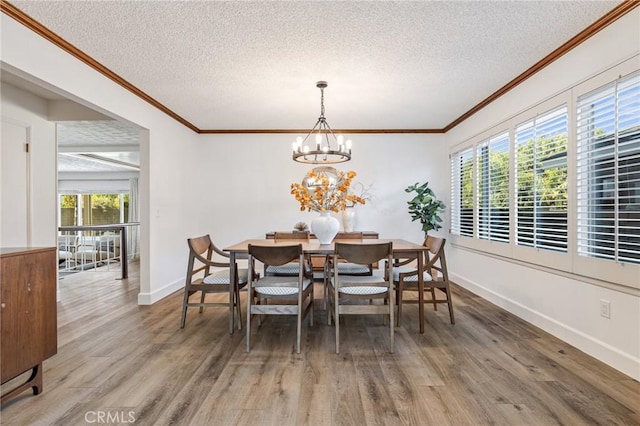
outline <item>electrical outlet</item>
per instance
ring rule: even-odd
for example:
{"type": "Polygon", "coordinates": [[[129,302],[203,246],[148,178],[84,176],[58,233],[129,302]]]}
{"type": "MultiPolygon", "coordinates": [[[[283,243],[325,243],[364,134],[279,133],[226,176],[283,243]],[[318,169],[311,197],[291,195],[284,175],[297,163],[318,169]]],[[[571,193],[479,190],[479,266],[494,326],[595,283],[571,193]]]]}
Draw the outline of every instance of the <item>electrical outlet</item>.
{"type": "Polygon", "coordinates": [[[604,300],[600,300],[600,313],[601,317],[603,317],[609,319],[611,318],[611,306],[610,301],[604,300]]]}

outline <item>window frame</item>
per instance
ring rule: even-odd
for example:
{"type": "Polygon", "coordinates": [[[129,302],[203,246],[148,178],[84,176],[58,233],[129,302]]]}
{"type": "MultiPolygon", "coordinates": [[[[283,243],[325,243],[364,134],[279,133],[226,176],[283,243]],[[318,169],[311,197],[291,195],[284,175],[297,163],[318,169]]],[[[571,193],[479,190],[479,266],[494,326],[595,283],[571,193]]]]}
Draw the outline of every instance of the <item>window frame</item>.
{"type": "Polygon", "coordinates": [[[639,56],[634,56],[562,91],[506,119],[486,130],[450,148],[451,156],[471,147],[473,154],[473,168],[477,171],[477,145],[497,133],[508,128],[510,141],[509,186],[510,208],[510,240],[508,244],[479,239],[476,225],[477,219],[476,173],[474,171],[474,237],[468,237],[450,234],[453,246],[546,271],[609,288],[616,288],[626,292],[637,292],[640,288],[640,265],[631,263],[618,263],[608,260],[578,255],[577,246],[577,98],[638,70],[637,60],[639,56]],[[515,185],[516,167],[515,131],[517,126],[537,116],[566,105],[568,114],[567,181],[567,252],[548,250],[516,244],[517,217],[516,217],[517,189],[515,185]]]}

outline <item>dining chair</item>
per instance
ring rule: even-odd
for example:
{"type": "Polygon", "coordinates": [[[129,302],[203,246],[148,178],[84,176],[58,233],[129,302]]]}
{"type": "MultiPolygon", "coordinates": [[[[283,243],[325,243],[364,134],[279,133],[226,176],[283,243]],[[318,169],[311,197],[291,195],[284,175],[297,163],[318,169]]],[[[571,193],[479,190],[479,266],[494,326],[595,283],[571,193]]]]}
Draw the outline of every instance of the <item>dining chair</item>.
{"type": "MultiPolygon", "coordinates": [[[[297,276],[300,265],[296,259],[295,261],[281,265],[276,265],[264,264],[264,276],[297,276]]],[[[275,242],[288,241],[301,241],[308,242],[310,238],[309,232],[274,232],[274,238],[275,242]]],[[[308,257],[304,263],[305,268],[304,273],[306,277],[311,277],[313,272],[310,260],[308,257]]]]}
{"type": "Polygon", "coordinates": [[[213,260],[214,253],[221,257],[228,258],[229,254],[224,252],[214,245],[209,235],[202,236],[188,239],[189,255],[180,327],[184,329],[188,307],[198,307],[201,314],[205,306],[226,306],[230,309],[229,326],[229,333],[233,334],[235,315],[236,310],[238,317],[238,331],[242,328],[239,290],[247,284],[248,278],[248,268],[237,268],[237,264],[233,266],[236,270],[236,282],[230,285],[230,263],[213,260]],[[225,302],[205,302],[205,296],[210,293],[224,293],[229,294],[229,300],[225,302]],[[200,292],[200,302],[190,302],[190,298],[195,292],[200,292]],[[229,286],[232,285],[231,293],[229,286]]]}
{"type": "MultiPolygon", "coordinates": [[[[451,324],[455,324],[454,314],[444,249],[445,245],[446,239],[432,236],[427,236],[423,244],[428,250],[424,252],[425,258],[423,271],[424,291],[431,293],[431,300],[424,300],[424,303],[432,303],[435,311],[437,309],[437,304],[445,303],[448,305],[450,320],[451,324]],[[435,289],[444,293],[445,299],[437,299],[435,289]]],[[[415,292],[419,291],[418,286],[418,269],[407,265],[416,259],[405,259],[401,261],[397,259],[392,270],[394,283],[396,288],[396,296],[398,308],[397,326],[401,324],[402,305],[405,303],[419,303],[419,300],[404,300],[403,295],[404,291],[411,291],[415,292]]]]}
{"type": "MultiPolygon", "coordinates": [[[[365,275],[372,275],[373,271],[373,264],[367,265],[360,265],[342,260],[342,261],[337,264],[338,273],[344,275],[352,275],[356,276],[365,275]]],[[[327,303],[328,284],[330,272],[332,267],[332,256],[327,256],[324,266],[324,288],[323,297],[325,310],[326,309],[327,303]]],[[[334,238],[334,240],[358,240],[361,242],[363,239],[363,232],[338,232],[334,238]]]]}
{"type": "Polygon", "coordinates": [[[335,326],[336,353],[339,353],[340,343],[339,333],[340,315],[363,314],[379,314],[388,316],[390,328],[390,352],[394,353],[394,299],[393,284],[391,280],[392,248],[392,242],[366,244],[336,243],[333,257],[332,265],[337,265],[342,258],[348,262],[360,265],[369,265],[384,260],[385,271],[377,271],[370,275],[340,275],[338,268],[332,266],[331,271],[329,298],[328,320],[329,326],[333,318],[335,326]],[[366,304],[344,303],[345,302],[352,302],[359,299],[368,301],[366,304]],[[384,304],[372,303],[376,299],[382,299],[384,304]]]}
{"type": "MultiPolygon", "coordinates": [[[[257,277],[251,281],[248,287],[247,308],[246,351],[250,352],[251,326],[252,315],[295,315],[297,319],[297,326],[295,350],[300,354],[300,346],[302,322],[308,313],[310,316],[310,325],[313,326],[313,287],[312,279],[305,274],[305,267],[298,267],[298,276],[272,276],[257,277]]],[[[301,265],[306,263],[301,244],[287,245],[266,246],[248,245],[249,261],[249,276],[251,276],[255,263],[259,262],[265,265],[281,266],[296,261],[301,265]]]]}

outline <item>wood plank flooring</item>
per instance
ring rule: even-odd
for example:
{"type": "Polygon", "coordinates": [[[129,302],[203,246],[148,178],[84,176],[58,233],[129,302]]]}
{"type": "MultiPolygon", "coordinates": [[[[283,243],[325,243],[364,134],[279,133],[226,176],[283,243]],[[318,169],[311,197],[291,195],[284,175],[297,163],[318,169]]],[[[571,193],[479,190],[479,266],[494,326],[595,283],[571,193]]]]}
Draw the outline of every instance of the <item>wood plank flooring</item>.
{"type": "MultiPolygon", "coordinates": [[[[44,392],[37,397],[28,392],[2,406],[0,414],[1,425],[63,425],[100,424],[98,416],[112,424],[168,425],[621,425],[640,425],[640,384],[589,356],[461,288],[453,286],[456,326],[450,325],[446,306],[436,312],[428,304],[425,335],[418,334],[417,305],[404,306],[402,327],[396,329],[396,354],[388,353],[388,330],[379,317],[347,317],[341,325],[341,354],[334,354],[334,327],[326,325],[326,314],[317,300],[315,326],[305,324],[301,354],[295,354],[295,318],[270,316],[260,329],[254,322],[251,353],[245,353],[244,331],[229,336],[226,308],[189,309],[185,330],[179,328],[182,293],[178,292],[152,306],[137,306],[138,270],[134,263],[128,280],[117,280],[118,272],[87,272],[66,277],[59,282],[62,300],[58,305],[58,354],[44,363],[44,392]]],[[[317,287],[316,298],[323,292],[317,287]]]]}

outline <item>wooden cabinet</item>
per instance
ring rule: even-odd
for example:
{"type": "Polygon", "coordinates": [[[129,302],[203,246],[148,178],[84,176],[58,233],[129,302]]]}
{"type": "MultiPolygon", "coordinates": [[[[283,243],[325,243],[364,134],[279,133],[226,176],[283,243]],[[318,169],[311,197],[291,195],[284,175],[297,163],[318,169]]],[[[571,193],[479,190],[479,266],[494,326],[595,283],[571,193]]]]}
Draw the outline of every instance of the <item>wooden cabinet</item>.
{"type": "Polygon", "coordinates": [[[1,396],[1,403],[31,388],[36,395],[42,391],[42,362],[57,353],[56,260],[56,248],[0,248],[0,324],[1,382],[4,383],[30,370],[32,375],[24,382],[1,396]]]}

